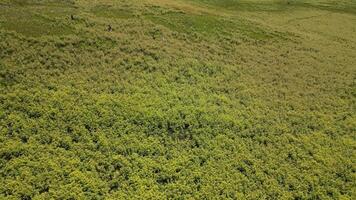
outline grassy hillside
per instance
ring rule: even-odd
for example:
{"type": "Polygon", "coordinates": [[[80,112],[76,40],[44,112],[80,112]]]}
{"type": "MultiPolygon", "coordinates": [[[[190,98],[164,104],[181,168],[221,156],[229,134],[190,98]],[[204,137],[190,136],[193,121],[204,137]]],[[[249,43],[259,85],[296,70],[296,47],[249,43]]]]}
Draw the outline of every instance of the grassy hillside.
{"type": "Polygon", "coordinates": [[[145,0],[104,0],[96,1],[74,0],[0,0],[0,199],[265,199],[356,199],[356,1],[352,0],[145,0]]]}

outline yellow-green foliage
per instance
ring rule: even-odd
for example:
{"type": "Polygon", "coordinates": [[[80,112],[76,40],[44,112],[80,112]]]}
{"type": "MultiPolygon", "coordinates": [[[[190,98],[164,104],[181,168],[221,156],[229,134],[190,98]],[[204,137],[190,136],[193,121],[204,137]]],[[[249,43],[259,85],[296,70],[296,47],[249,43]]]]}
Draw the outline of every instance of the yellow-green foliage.
{"type": "Polygon", "coordinates": [[[82,0],[0,0],[0,199],[262,199],[355,199],[356,195],[356,106],[356,10],[354,1],[299,0],[119,0],[86,1],[82,0]]]}

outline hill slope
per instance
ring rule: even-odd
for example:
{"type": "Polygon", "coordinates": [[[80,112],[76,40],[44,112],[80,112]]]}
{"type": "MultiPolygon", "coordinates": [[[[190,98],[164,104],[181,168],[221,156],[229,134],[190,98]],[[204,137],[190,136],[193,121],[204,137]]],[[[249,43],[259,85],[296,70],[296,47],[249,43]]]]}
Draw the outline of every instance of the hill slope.
{"type": "Polygon", "coordinates": [[[9,199],[351,199],[355,199],[356,141],[356,80],[356,2],[349,0],[338,1],[268,0],[119,0],[86,1],[82,0],[0,0],[0,199],[9,199]]]}

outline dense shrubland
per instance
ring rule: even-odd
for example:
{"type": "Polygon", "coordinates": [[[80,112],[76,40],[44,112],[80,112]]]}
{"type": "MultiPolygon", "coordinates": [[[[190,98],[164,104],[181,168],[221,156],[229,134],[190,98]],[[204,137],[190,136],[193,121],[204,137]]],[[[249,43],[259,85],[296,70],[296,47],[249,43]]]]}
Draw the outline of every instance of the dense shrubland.
{"type": "Polygon", "coordinates": [[[247,199],[353,199],[355,195],[355,129],[356,64],[355,56],[356,50],[354,3],[350,1],[263,1],[239,1],[187,0],[103,1],[89,2],[83,1],[35,0],[19,1],[0,0],[0,199],[247,199]]]}

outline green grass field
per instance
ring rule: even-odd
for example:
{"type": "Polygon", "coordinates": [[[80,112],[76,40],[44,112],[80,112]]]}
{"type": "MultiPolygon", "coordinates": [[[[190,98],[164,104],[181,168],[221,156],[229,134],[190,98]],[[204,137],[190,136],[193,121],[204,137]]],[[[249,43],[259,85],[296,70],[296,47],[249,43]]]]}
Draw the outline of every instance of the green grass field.
{"type": "Polygon", "coordinates": [[[260,199],[322,200],[329,199],[356,200],[356,0],[109,0],[92,1],[78,0],[0,0],[0,199],[40,200],[55,199],[63,200],[98,199],[260,199]]]}

